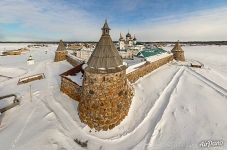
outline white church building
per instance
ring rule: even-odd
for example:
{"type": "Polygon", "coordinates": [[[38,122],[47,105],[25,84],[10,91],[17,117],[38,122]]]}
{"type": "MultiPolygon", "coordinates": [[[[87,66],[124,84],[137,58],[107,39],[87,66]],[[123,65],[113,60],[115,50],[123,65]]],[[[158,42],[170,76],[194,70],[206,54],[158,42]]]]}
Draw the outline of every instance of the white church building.
{"type": "Polygon", "coordinates": [[[144,49],[145,47],[144,45],[139,42],[137,42],[137,40],[134,34],[133,38],[132,35],[128,32],[126,35],[125,39],[120,32],[120,37],[118,43],[119,47],[117,48],[121,51],[134,50],[140,51],[144,49]]]}

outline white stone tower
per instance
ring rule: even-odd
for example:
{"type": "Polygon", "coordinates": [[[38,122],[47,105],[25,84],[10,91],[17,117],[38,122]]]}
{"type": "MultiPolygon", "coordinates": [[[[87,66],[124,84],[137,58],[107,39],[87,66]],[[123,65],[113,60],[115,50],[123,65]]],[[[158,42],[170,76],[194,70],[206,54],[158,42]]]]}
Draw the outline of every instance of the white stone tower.
{"type": "Polygon", "coordinates": [[[119,44],[120,50],[125,50],[125,41],[121,33],[120,32],[119,44]]]}

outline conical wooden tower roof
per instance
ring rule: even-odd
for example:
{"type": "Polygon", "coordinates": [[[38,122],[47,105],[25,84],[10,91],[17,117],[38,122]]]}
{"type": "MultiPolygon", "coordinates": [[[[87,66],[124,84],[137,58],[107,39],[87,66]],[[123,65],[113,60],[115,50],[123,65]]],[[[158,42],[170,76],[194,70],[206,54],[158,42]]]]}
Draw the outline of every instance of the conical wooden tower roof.
{"type": "Polygon", "coordinates": [[[66,49],[66,48],[62,40],[60,40],[58,47],[56,51],[65,51],[66,49]]]}
{"type": "Polygon", "coordinates": [[[182,49],[180,44],[179,41],[177,41],[174,47],[171,51],[183,51],[183,49],[182,49]]]}
{"type": "Polygon", "coordinates": [[[102,29],[102,35],[95,49],[92,54],[87,63],[88,67],[94,69],[112,69],[123,65],[123,62],[116,48],[113,43],[111,38],[109,34],[109,31],[110,29],[107,23],[107,21],[106,20],[102,29]]]}
{"type": "Polygon", "coordinates": [[[108,25],[108,24],[106,19],[103,27],[102,30],[105,29],[111,30],[108,25]]]}

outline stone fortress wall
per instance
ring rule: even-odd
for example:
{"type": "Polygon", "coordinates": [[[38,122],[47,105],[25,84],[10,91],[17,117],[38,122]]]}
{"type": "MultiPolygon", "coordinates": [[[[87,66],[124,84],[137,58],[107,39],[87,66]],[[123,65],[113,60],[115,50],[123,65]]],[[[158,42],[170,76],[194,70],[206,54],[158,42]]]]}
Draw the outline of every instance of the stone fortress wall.
{"type": "Polygon", "coordinates": [[[144,76],[148,74],[154,70],[164,65],[173,60],[173,55],[169,55],[152,62],[147,62],[136,69],[132,72],[126,74],[126,69],[116,73],[103,74],[86,72],[85,75],[82,67],[83,63],[66,72],[61,75],[61,86],[60,90],[71,98],[79,102],[78,109],[79,116],[81,121],[86,124],[91,128],[94,128],[98,131],[102,130],[106,131],[112,129],[120,123],[128,114],[131,103],[132,98],[134,94],[133,88],[131,87],[130,82],[132,83],[136,82],[139,78],[144,76]],[[66,76],[71,75],[83,71],[84,76],[83,80],[83,84],[81,87],[66,76]]]}
{"type": "Polygon", "coordinates": [[[83,73],[82,67],[83,63],[81,64],[80,64],[70,70],[69,70],[66,72],[60,75],[61,77],[61,84],[60,91],[61,91],[67,95],[71,98],[77,101],[80,101],[81,97],[81,93],[82,87],[77,84],[71,80],[71,79],[66,76],[70,75],[74,75],[74,74],[79,72],[82,71],[83,73]]]}
{"type": "Polygon", "coordinates": [[[71,65],[75,67],[80,64],[84,62],[81,61],[73,58],[73,56],[68,54],[67,56],[66,54],[66,59],[71,65]]]}
{"type": "MultiPolygon", "coordinates": [[[[127,74],[126,75],[129,81],[132,83],[136,82],[139,78],[144,76],[156,69],[164,65],[173,60],[173,55],[168,55],[170,56],[165,57],[153,62],[148,62],[141,66],[136,70],[127,74]]],[[[80,101],[81,97],[81,87],[68,78],[63,75],[61,75],[61,86],[60,90],[71,98],[77,101],[80,101]]],[[[71,61],[72,57],[70,60],[70,61],[76,64],[75,61],[71,61]]],[[[83,65],[79,65],[80,68],[83,65]]],[[[118,84],[119,82],[115,83],[118,84]]],[[[107,80],[109,80],[108,77],[107,80]]],[[[102,92],[99,93],[102,94],[102,92]]],[[[94,80],[93,82],[95,82],[94,80]]],[[[94,88],[96,88],[95,86],[94,88]]],[[[68,62],[68,59],[67,60],[68,62]]]]}
{"type": "Polygon", "coordinates": [[[173,60],[173,55],[168,55],[170,56],[167,56],[158,60],[154,61],[155,62],[151,62],[147,61],[144,65],[141,66],[136,70],[127,74],[127,77],[130,82],[133,83],[139,79],[141,77],[142,77],[156,69],[164,65],[173,60]]]}
{"type": "Polygon", "coordinates": [[[81,98],[80,93],[81,95],[81,87],[68,78],[67,78],[63,76],[61,78],[61,85],[60,90],[71,98],[77,101],[80,101],[81,98]]]}

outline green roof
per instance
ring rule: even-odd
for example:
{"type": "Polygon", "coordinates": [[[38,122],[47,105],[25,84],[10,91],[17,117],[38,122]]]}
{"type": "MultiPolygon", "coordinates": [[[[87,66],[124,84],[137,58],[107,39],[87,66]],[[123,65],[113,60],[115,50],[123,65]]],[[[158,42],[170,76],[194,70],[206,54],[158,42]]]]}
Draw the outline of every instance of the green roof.
{"type": "Polygon", "coordinates": [[[137,54],[138,57],[142,57],[147,58],[151,56],[152,56],[160,54],[168,52],[160,48],[154,48],[152,49],[145,49],[141,51],[137,54]]]}
{"type": "Polygon", "coordinates": [[[144,45],[140,42],[136,42],[136,45],[144,45]]]}

